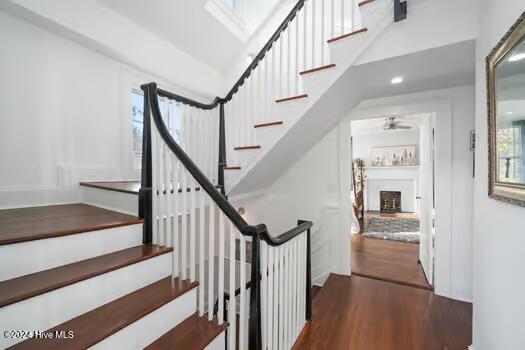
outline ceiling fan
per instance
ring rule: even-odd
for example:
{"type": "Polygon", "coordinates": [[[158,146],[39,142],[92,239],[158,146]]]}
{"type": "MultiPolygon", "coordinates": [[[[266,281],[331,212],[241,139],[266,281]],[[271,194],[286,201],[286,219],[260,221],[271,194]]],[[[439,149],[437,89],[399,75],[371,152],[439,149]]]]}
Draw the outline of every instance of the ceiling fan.
{"type": "Polygon", "coordinates": [[[399,121],[396,121],[394,116],[389,117],[385,118],[384,130],[389,130],[408,129],[412,129],[412,127],[411,126],[399,125],[403,122],[399,121]]]}

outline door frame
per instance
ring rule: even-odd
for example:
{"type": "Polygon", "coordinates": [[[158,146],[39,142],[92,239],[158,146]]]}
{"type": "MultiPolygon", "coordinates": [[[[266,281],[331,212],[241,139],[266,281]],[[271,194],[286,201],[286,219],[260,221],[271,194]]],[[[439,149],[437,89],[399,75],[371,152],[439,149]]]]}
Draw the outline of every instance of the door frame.
{"type": "MultiPolygon", "coordinates": [[[[451,297],[452,235],[452,105],[452,98],[443,96],[407,102],[403,96],[395,96],[390,98],[382,98],[375,100],[364,101],[353,110],[345,119],[344,125],[348,129],[347,134],[351,136],[351,121],[378,118],[395,114],[403,115],[422,114],[434,114],[435,144],[434,143],[435,169],[434,179],[436,192],[435,199],[435,230],[433,255],[434,259],[434,290],[436,294],[444,296],[451,297]]],[[[340,169],[348,169],[348,158],[340,157],[340,169]]],[[[351,258],[351,246],[349,257],[351,258]]]]}

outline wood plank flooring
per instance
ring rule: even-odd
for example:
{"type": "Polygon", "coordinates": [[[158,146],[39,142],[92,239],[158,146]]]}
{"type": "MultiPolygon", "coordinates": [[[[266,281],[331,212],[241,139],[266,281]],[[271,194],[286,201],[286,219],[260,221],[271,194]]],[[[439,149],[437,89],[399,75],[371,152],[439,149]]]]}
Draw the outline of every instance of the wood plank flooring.
{"type": "Polygon", "coordinates": [[[27,241],[68,235],[78,233],[141,223],[144,221],[136,217],[104,209],[97,207],[78,203],[80,204],[68,204],[14,209],[0,210],[0,245],[16,243],[27,241]]]}
{"type": "Polygon", "coordinates": [[[305,328],[294,346],[298,350],[348,349],[355,350],[445,350],[466,349],[472,343],[472,304],[452,300],[434,295],[431,291],[354,275],[350,277],[331,274],[313,301],[313,319],[305,328]]]}
{"type": "Polygon", "coordinates": [[[415,287],[427,289],[432,289],[426,279],[420,264],[418,263],[419,255],[419,245],[417,244],[392,241],[369,238],[365,238],[358,234],[352,235],[352,274],[395,282],[415,287]]]}

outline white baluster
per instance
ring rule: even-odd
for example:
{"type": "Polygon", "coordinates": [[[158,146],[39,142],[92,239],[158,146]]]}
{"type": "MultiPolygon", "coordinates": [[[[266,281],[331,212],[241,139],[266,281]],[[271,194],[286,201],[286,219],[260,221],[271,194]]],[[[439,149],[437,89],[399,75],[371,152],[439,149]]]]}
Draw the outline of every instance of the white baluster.
{"type": "Polygon", "coordinates": [[[274,325],[274,316],[273,311],[274,297],[273,299],[274,291],[274,285],[273,281],[274,275],[274,247],[268,245],[268,268],[267,303],[267,346],[268,350],[272,350],[274,345],[274,337],[273,333],[274,325]]]}
{"type": "Polygon", "coordinates": [[[331,0],[331,7],[330,5],[331,11],[330,25],[331,27],[331,36],[329,37],[333,38],[335,37],[335,33],[334,29],[335,25],[335,0],[331,0]]]}
{"type": "Polygon", "coordinates": [[[236,249],[236,234],[237,230],[233,223],[230,223],[230,265],[229,269],[230,273],[229,290],[228,318],[229,325],[228,332],[228,350],[236,350],[235,342],[236,344],[236,319],[237,315],[236,310],[235,286],[236,274],[236,259],[235,255],[236,249]]]}
{"type": "Polygon", "coordinates": [[[245,348],[245,335],[247,327],[244,321],[247,310],[246,309],[246,241],[245,237],[242,233],[240,236],[240,296],[239,335],[239,349],[241,350],[245,348]]]}
{"type": "Polygon", "coordinates": [[[223,295],[225,290],[224,285],[224,271],[225,249],[225,241],[224,243],[225,235],[225,229],[224,214],[221,210],[219,213],[219,256],[218,261],[219,267],[218,294],[218,315],[217,313],[218,324],[222,324],[224,319],[224,300],[223,295]]]}
{"type": "Polygon", "coordinates": [[[158,133],[154,122],[152,120],[152,128],[151,132],[152,136],[152,173],[153,187],[152,191],[153,201],[153,206],[152,210],[153,214],[153,227],[152,238],[153,244],[159,244],[158,232],[159,224],[159,213],[160,209],[159,196],[160,191],[159,186],[159,161],[158,150],[159,146],[158,133]]]}
{"type": "Polygon", "coordinates": [[[304,4],[303,17],[304,18],[303,25],[303,70],[307,70],[307,29],[308,31],[307,22],[308,22],[307,18],[308,10],[307,11],[308,6],[308,2],[309,1],[305,0],[304,4]]]}
{"type": "Polygon", "coordinates": [[[291,28],[289,25],[285,31],[287,39],[286,58],[286,65],[287,63],[286,73],[287,77],[286,78],[286,85],[287,83],[286,90],[287,96],[292,96],[291,81],[292,74],[293,74],[291,70],[291,28]]]}
{"type": "Polygon", "coordinates": [[[195,228],[196,220],[196,193],[195,188],[196,190],[196,185],[195,181],[190,181],[191,186],[189,196],[190,194],[190,211],[189,215],[190,225],[190,268],[190,281],[193,282],[195,281],[195,244],[196,226],[195,228]]]}
{"type": "Polygon", "coordinates": [[[214,264],[215,250],[214,246],[215,240],[215,204],[210,197],[209,212],[209,232],[208,243],[209,247],[208,254],[208,320],[212,321],[213,317],[214,297],[214,264]]]}
{"type": "Polygon", "coordinates": [[[204,304],[205,306],[204,294],[206,281],[205,280],[205,215],[205,192],[202,188],[199,194],[199,291],[199,303],[198,301],[199,309],[199,316],[202,317],[205,311],[204,304]]]}
{"type": "Polygon", "coordinates": [[[266,349],[267,341],[267,310],[268,306],[267,301],[268,292],[267,287],[267,276],[268,272],[267,257],[267,243],[261,239],[260,254],[261,277],[261,286],[260,284],[261,292],[261,317],[262,349],[266,349]]]}
{"type": "Polygon", "coordinates": [[[297,282],[298,282],[297,275],[298,261],[297,248],[298,236],[291,241],[292,247],[292,296],[291,303],[292,301],[291,309],[291,313],[292,319],[291,323],[292,327],[292,343],[294,342],[297,336],[297,296],[298,298],[297,291],[298,293],[297,282]]]}
{"type": "Polygon", "coordinates": [[[295,83],[295,95],[299,95],[299,42],[299,14],[297,14],[295,20],[295,65],[294,69],[295,83]]]}
{"type": "Polygon", "coordinates": [[[288,96],[284,96],[283,85],[283,37],[283,33],[281,33],[281,35],[278,40],[279,40],[279,73],[277,81],[278,81],[279,87],[279,94],[280,98],[283,98],[288,96]]]}
{"type": "Polygon", "coordinates": [[[312,35],[312,63],[311,67],[316,69],[316,63],[315,59],[316,55],[315,56],[316,50],[316,5],[315,7],[316,1],[314,0],[311,1],[312,9],[312,31],[311,29],[312,35]]]}
{"type": "Polygon", "coordinates": [[[285,343],[285,335],[284,328],[285,330],[284,321],[285,321],[284,314],[284,303],[285,297],[284,293],[285,271],[285,265],[284,244],[279,247],[279,306],[279,349],[282,349],[285,343]]]}
{"type": "Polygon", "coordinates": [[[180,247],[179,242],[179,192],[178,192],[180,177],[179,179],[180,170],[179,172],[180,163],[178,159],[174,157],[173,160],[172,174],[173,182],[173,204],[174,208],[173,213],[173,237],[172,239],[174,251],[173,256],[173,269],[175,277],[180,277],[180,267],[179,263],[181,254],[179,248],[180,247]]]}
{"type": "Polygon", "coordinates": [[[345,22],[345,15],[344,6],[345,0],[341,0],[341,35],[345,34],[345,28],[344,30],[345,22]]]}
{"type": "Polygon", "coordinates": [[[280,268],[281,264],[280,249],[279,247],[272,247],[274,254],[274,262],[273,293],[273,320],[272,324],[273,328],[272,335],[273,333],[273,350],[279,350],[280,341],[279,320],[280,320],[279,313],[280,308],[279,305],[280,300],[279,295],[281,289],[279,284],[280,280],[280,268]]]}
{"type": "Polygon", "coordinates": [[[186,281],[187,278],[187,255],[188,247],[187,243],[188,227],[188,218],[187,187],[187,180],[186,169],[181,165],[181,191],[182,205],[181,216],[182,221],[181,230],[181,244],[180,248],[181,260],[181,278],[186,281]]]}
{"type": "Polygon", "coordinates": [[[324,66],[325,59],[324,55],[326,54],[324,53],[325,47],[325,0],[321,0],[320,2],[321,8],[321,32],[320,39],[321,59],[321,66],[324,66]]]}

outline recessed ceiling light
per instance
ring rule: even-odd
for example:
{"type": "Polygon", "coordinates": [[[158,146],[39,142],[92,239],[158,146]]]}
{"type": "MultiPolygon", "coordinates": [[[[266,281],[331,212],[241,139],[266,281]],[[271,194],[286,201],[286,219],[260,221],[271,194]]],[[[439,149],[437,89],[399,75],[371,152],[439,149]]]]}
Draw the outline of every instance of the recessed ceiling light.
{"type": "Polygon", "coordinates": [[[512,112],[507,112],[504,114],[508,115],[512,115],[514,113],[512,112]]]}
{"type": "Polygon", "coordinates": [[[525,53],[519,53],[512,55],[508,60],[509,62],[513,62],[518,61],[524,59],[525,59],[525,53]]]}
{"type": "Polygon", "coordinates": [[[392,77],[391,83],[394,84],[399,84],[403,82],[403,77],[394,77],[393,79],[392,77]]]}

